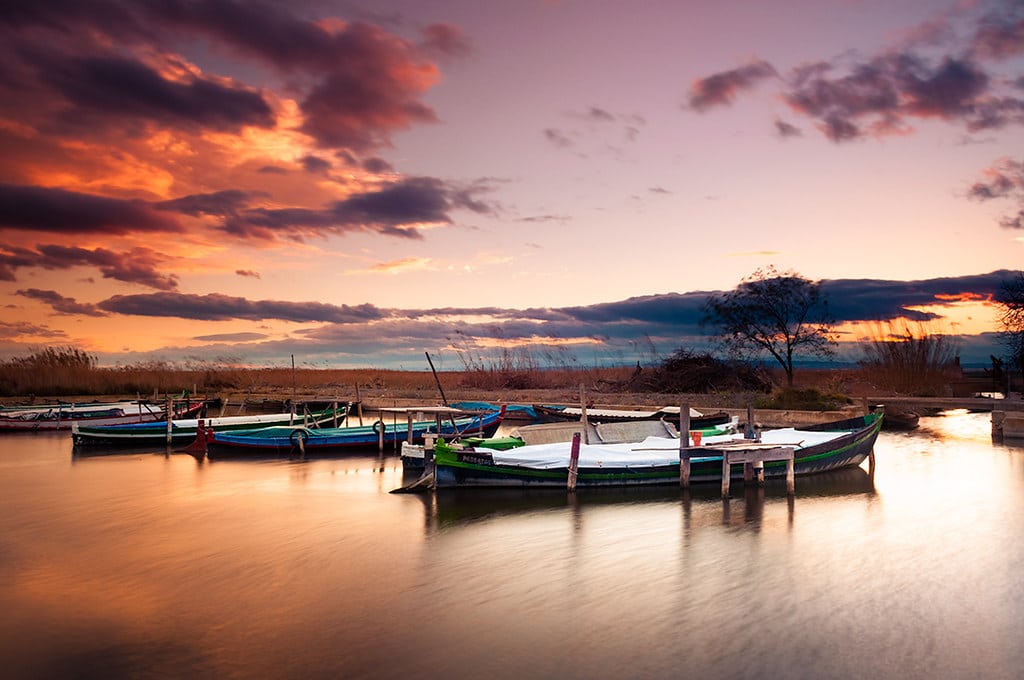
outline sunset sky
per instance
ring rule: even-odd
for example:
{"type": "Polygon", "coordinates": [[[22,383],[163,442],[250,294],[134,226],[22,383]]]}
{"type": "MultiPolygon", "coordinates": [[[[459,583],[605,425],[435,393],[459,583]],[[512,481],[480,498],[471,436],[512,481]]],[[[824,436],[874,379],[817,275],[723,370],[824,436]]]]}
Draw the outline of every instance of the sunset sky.
{"type": "Polygon", "coordinates": [[[1024,263],[1024,4],[1018,0],[585,1],[470,1],[14,0],[0,18],[0,358],[48,346],[79,346],[109,365],[159,359],[284,364],[425,369],[424,350],[445,369],[461,368],[459,357],[519,345],[586,364],[634,361],[707,341],[699,310],[708,292],[728,290],[767,265],[822,281],[845,341],[864,336],[865,322],[903,318],[962,336],[964,357],[987,359],[997,316],[990,298],[1024,263]]]}

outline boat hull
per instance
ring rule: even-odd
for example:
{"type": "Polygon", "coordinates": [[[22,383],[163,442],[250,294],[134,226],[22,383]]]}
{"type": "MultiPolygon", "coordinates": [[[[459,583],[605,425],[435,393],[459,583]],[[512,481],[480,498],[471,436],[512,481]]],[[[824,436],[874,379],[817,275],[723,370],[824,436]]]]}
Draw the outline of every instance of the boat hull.
{"type": "MultiPolygon", "coordinates": [[[[410,429],[407,423],[383,425],[383,438],[379,423],[372,426],[337,428],[325,428],[318,430],[289,427],[268,428],[234,433],[223,433],[215,431],[207,440],[206,451],[209,458],[222,458],[256,456],[289,456],[301,454],[331,453],[377,449],[383,440],[384,445],[408,441],[410,436],[410,429]]],[[[454,428],[451,422],[443,422],[440,431],[443,436],[455,436],[457,427],[459,432],[481,432],[486,436],[495,432],[503,417],[503,412],[494,412],[475,417],[456,419],[454,428]]],[[[422,443],[426,434],[436,434],[438,430],[436,421],[413,421],[411,434],[413,443],[422,443]]]]}
{"type": "MultiPolygon", "coordinates": [[[[166,421],[136,424],[105,426],[78,424],[72,430],[74,446],[141,446],[166,444],[168,435],[166,421]]],[[[289,426],[291,419],[299,427],[316,427],[331,422],[336,418],[340,421],[345,418],[346,408],[340,405],[336,412],[332,409],[308,414],[304,417],[300,414],[283,413],[242,416],[213,417],[202,421],[205,427],[210,427],[218,431],[250,430],[257,427],[289,426]]],[[[172,422],[171,443],[190,443],[197,438],[200,419],[176,419],[172,422]]]]}
{"type": "MultiPolygon", "coordinates": [[[[567,488],[569,471],[567,467],[546,469],[496,464],[487,452],[450,450],[438,452],[434,461],[434,484],[435,488],[458,487],[538,487],[567,488]]],[[[871,452],[881,427],[882,418],[864,417],[804,429],[827,432],[827,425],[837,428],[860,419],[861,427],[825,443],[796,450],[793,469],[797,476],[806,475],[859,466],[871,452]]],[[[607,468],[580,467],[577,474],[576,488],[680,484],[680,463],[676,461],[658,465],[607,468]]],[[[690,483],[722,482],[722,455],[691,457],[690,483]]],[[[765,478],[786,478],[786,463],[782,461],[764,462],[765,478]]],[[[733,465],[730,471],[730,478],[743,479],[743,465],[733,465]]]]}
{"type": "MultiPolygon", "coordinates": [[[[618,423],[648,420],[665,420],[675,425],[679,423],[679,408],[673,409],[662,407],[654,410],[587,409],[587,417],[591,422],[610,423],[618,423]]],[[[537,415],[536,422],[549,423],[579,421],[584,413],[577,407],[556,407],[534,404],[532,408],[537,415]]],[[[714,427],[729,423],[731,417],[726,411],[691,417],[689,422],[691,429],[714,427]]]]}
{"type": "MultiPolygon", "coordinates": [[[[26,415],[0,417],[0,431],[50,431],[71,430],[74,425],[107,426],[141,423],[150,423],[164,420],[165,414],[164,409],[151,405],[142,405],[142,410],[137,413],[125,408],[114,408],[107,410],[94,410],[86,412],[73,412],[67,415],[59,412],[36,413],[31,418],[26,415]]],[[[199,410],[203,404],[197,403],[192,412],[199,410]]]]}

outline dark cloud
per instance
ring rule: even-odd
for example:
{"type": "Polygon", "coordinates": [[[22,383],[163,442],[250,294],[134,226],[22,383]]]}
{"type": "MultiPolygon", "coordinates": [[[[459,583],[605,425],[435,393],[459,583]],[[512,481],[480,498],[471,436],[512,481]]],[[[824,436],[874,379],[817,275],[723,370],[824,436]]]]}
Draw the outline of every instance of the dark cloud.
{"type": "Polygon", "coordinates": [[[31,267],[37,265],[41,256],[39,252],[14,246],[0,246],[0,281],[7,281],[12,282],[17,280],[15,273],[18,268],[31,267]]]}
{"type": "Polygon", "coordinates": [[[709,294],[700,291],[683,294],[667,294],[637,297],[618,302],[597,304],[585,307],[575,307],[563,308],[559,311],[580,322],[601,324],[612,323],[649,323],[697,327],[703,315],[702,308],[709,294]]]}
{"type": "Polygon", "coordinates": [[[92,304],[77,302],[74,298],[66,297],[54,291],[31,288],[16,291],[16,295],[42,302],[50,306],[59,313],[92,316],[107,316],[107,314],[92,304]]]}
{"type": "Polygon", "coordinates": [[[238,333],[231,333],[197,336],[193,339],[197,341],[208,342],[252,342],[265,339],[269,337],[265,334],[253,332],[240,332],[238,333]]]}
{"type": "Polygon", "coordinates": [[[245,270],[239,269],[235,271],[236,275],[245,277],[249,277],[259,279],[262,277],[258,272],[251,270],[245,270]]]}
{"type": "Polygon", "coordinates": [[[548,214],[546,215],[536,215],[519,218],[516,219],[517,222],[530,223],[547,223],[549,222],[564,223],[571,221],[572,217],[569,215],[548,214]]]}
{"type": "Polygon", "coordinates": [[[561,148],[569,148],[573,146],[573,142],[566,134],[559,130],[552,128],[544,129],[544,134],[546,139],[555,146],[561,148]]]}
{"type": "Polygon", "coordinates": [[[123,234],[133,232],[182,232],[183,228],[174,218],[158,210],[152,205],[142,201],[111,198],[51,188],[5,184],[0,183],[0,228],[71,234],[97,233],[102,234],[123,234]]]}
{"type": "Polygon", "coordinates": [[[475,197],[491,189],[487,182],[478,182],[468,187],[449,185],[438,179],[425,177],[410,177],[371,191],[356,193],[321,210],[312,210],[303,208],[259,209],[250,210],[225,222],[225,230],[238,235],[259,238],[289,237],[298,238],[361,230],[375,231],[382,234],[411,238],[422,238],[416,224],[448,224],[452,222],[451,211],[465,209],[481,214],[493,212],[497,208],[475,197]]]}
{"type": "Polygon", "coordinates": [[[177,212],[196,217],[203,215],[222,216],[234,215],[244,208],[249,206],[253,200],[268,197],[267,192],[257,191],[246,191],[233,189],[209,193],[189,195],[170,200],[155,203],[154,206],[162,210],[177,212]]]}
{"type": "Polygon", "coordinates": [[[351,24],[340,44],[344,46],[329,72],[312,87],[300,104],[305,119],[299,129],[313,137],[321,147],[341,147],[362,151],[389,146],[390,133],[407,129],[416,123],[432,123],[438,121],[434,111],[418,99],[434,81],[426,75],[423,65],[416,62],[408,47],[374,27],[363,24],[351,24]]]}
{"type": "Polygon", "coordinates": [[[323,175],[330,171],[332,167],[330,162],[313,155],[306,155],[301,160],[304,169],[309,173],[323,175]]]}
{"type": "Polygon", "coordinates": [[[1010,229],[1024,229],[1024,209],[1015,214],[1007,215],[1000,219],[1000,225],[1005,228],[1010,229]]]}
{"type": "Polygon", "coordinates": [[[883,321],[903,316],[914,321],[930,321],[942,318],[933,313],[916,311],[908,308],[916,306],[932,306],[962,299],[991,299],[1004,281],[1012,276],[1013,272],[1000,270],[988,274],[909,281],[895,281],[871,279],[822,280],[822,289],[828,296],[830,313],[840,322],[873,321],[883,321]]]}
{"type": "Polygon", "coordinates": [[[133,59],[105,55],[73,58],[61,62],[51,59],[49,63],[37,63],[41,78],[50,84],[74,109],[63,113],[64,118],[79,118],[83,111],[97,113],[108,125],[120,120],[150,120],[163,126],[208,129],[224,132],[237,132],[246,126],[268,128],[274,125],[274,115],[261,94],[249,88],[224,84],[192,75],[180,82],[163,77],[156,70],[133,59]]]}
{"type": "Polygon", "coordinates": [[[1016,201],[1021,208],[1016,214],[1011,214],[1001,219],[1000,223],[1003,227],[1015,229],[1024,228],[1024,176],[1024,161],[1020,161],[1004,158],[983,172],[985,179],[971,185],[968,191],[968,196],[973,199],[982,201],[1008,198],[1016,201]]]}
{"type": "Polygon", "coordinates": [[[468,55],[472,50],[471,43],[459,27],[446,23],[437,23],[427,26],[423,31],[424,38],[421,47],[425,53],[445,57],[462,57],[468,55]]]}
{"type": "MultiPolygon", "coordinates": [[[[995,8],[975,21],[973,38],[956,51],[951,38],[956,34],[944,19],[932,22],[907,36],[905,44],[868,58],[852,58],[847,54],[833,61],[818,61],[799,66],[782,78],[784,99],[795,112],[815,120],[819,129],[833,142],[843,142],[871,135],[906,134],[914,121],[936,118],[964,126],[970,133],[1024,123],[1024,100],[1016,94],[1011,80],[991,75],[988,62],[1024,55],[1024,5],[1014,0],[995,3],[995,8]],[[927,47],[929,58],[917,51],[927,47]]],[[[775,73],[765,61],[730,70],[697,81],[690,89],[690,107],[698,111],[731,103],[738,92],[775,73]]],[[[792,131],[776,123],[776,132],[792,131]]]]}
{"type": "Polygon", "coordinates": [[[9,340],[24,337],[41,337],[53,339],[61,338],[65,338],[66,334],[64,331],[52,329],[48,327],[34,323],[22,322],[11,323],[0,320],[0,339],[9,340]]]}
{"type": "MultiPolygon", "coordinates": [[[[252,321],[275,319],[317,325],[296,329],[288,339],[260,341],[259,333],[235,333],[200,336],[197,341],[218,344],[189,349],[211,354],[235,349],[230,343],[245,342],[248,359],[260,356],[275,358],[297,352],[344,363],[347,357],[360,364],[372,356],[376,365],[422,362],[422,353],[410,353],[409,347],[435,348],[434,360],[443,365],[445,352],[452,362],[452,350],[486,353],[492,339],[500,339],[528,347],[534,359],[560,365],[583,358],[633,363],[641,358],[646,364],[681,347],[699,351],[709,347],[708,329],[701,326],[704,302],[716,291],[646,296],[589,306],[526,309],[449,307],[412,310],[384,310],[365,304],[357,307],[247,299],[220,295],[189,295],[173,293],[112,297],[97,306],[110,313],[220,321],[236,319],[252,321]]],[[[822,280],[836,322],[881,321],[903,318],[921,322],[942,321],[941,306],[963,300],[987,300],[1016,272],[998,271],[987,274],[913,281],[822,280]],[[927,305],[939,311],[921,314],[908,308],[927,305]]],[[[976,352],[985,358],[992,349],[986,345],[976,352]]],[[[968,336],[965,345],[975,342],[968,336]]]]}
{"type": "Polygon", "coordinates": [[[82,248],[50,244],[36,246],[42,256],[37,265],[49,269],[64,269],[76,266],[96,266],[105,278],[137,284],[160,290],[174,290],[177,286],[178,280],[176,275],[161,274],[158,270],[159,266],[164,263],[166,258],[160,254],[147,248],[135,248],[126,252],[116,252],[101,248],[91,250],[82,248]]]}
{"type": "Polygon", "coordinates": [[[145,248],[136,248],[126,252],[116,252],[100,248],[92,250],[53,244],[36,245],[35,250],[12,246],[0,246],[0,280],[15,281],[15,270],[22,268],[37,267],[50,270],[64,270],[80,266],[90,266],[98,268],[105,278],[138,284],[161,290],[171,290],[177,287],[177,276],[160,274],[159,267],[167,260],[164,256],[145,248]]]}
{"type": "Polygon", "coordinates": [[[982,58],[1007,59],[1024,53],[1024,5],[1017,0],[1005,0],[1001,3],[998,3],[980,19],[971,44],[971,51],[982,58]]]}
{"type": "Polygon", "coordinates": [[[378,157],[370,157],[361,162],[361,167],[368,172],[376,174],[394,173],[394,169],[392,165],[386,161],[378,157]]]}
{"type": "Polygon", "coordinates": [[[77,3],[60,0],[6,8],[0,20],[6,47],[0,46],[8,83],[0,82],[0,94],[16,95],[23,105],[29,91],[47,106],[33,106],[37,122],[56,122],[53,96],[81,111],[104,112],[89,122],[69,111],[60,112],[61,124],[148,119],[164,125],[235,131],[244,126],[271,127],[276,116],[261,92],[218,74],[196,74],[178,54],[184,47],[202,42],[218,45],[222,55],[234,56],[246,73],[254,62],[275,69],[284,77],[301,107],[301,128],[320,146],[364,150],[390,146],[390,134],[418,123],[437,121],[435,113],[420,98],[438,79],[438,70],[428,57],[462,55],[469,44],[456,27],[442,24],[427,26],[421,46],[363,22],[345,22],[333,17],[310,17],[303,8],[276,3],[223,0],[176,0],[172,2],[135,2],[131,0],[95,0],[77,3]],[[152,62],[162,60],[167,69],[152,62]]]}
{"type": "Polygon", "coordinates": [[[387,312],[369,304],[354,306],[344,305],[340,306],[316,302],[295,302],[268,300],[251,301],[244,298],[217,294],[200,295],[163,292],[159,293],[132,295],[117,295],[99,303],[98,307],[105,311],[118,314],[151,317],[172,317],[196,320],[214,320],[245,319],[252,320],[275,319],[294,322],[326,322],[344,324],[376,321],[389,316],[387,312]]]}
{"type": "Polygon", "coordinates": [[[785,139],[795,137],[802,136],[802,131],[797,127],[782,120],[778,119],[775,122],[775,129],[778,136],[785,139]]]}
{"type": "Polygon", "coordinates": [[[704,111],[714,106],[729,105],[740,91],[750,89],[760,81],[777,75],[775,69],[768,63],[764,61],[755,61],[738,68],[717,73],[694,82],[690,88],[688,98],[688,106],[697,111],[704,111]]]}

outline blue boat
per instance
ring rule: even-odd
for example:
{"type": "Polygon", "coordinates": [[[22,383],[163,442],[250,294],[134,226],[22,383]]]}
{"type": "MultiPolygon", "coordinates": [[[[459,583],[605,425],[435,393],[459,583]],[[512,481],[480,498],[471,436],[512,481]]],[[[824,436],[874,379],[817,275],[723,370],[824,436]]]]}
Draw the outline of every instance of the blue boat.
{"type": "Polygon", "coordinates": [[[460,408],[432,407],[400,407],[379,409],[380,414],[404,415],[408,421],[388,424],[380,419],[371,425],[330,428],[315,428],[280,426],[238,431],[219,432],[215,429],[205,432],[205,451],[210,458],[223,458],[253,456],[286,456],[366,450],[382,450],[385,445],[405,441],[422,444],[425,436],[453,437],[471,433],[489,436],[494,434],[505,415],[504,409],[476,414],[469,414],[460,408]]]}
{"type": "Polygon", "coordinates": [[[204,419],[173,419],[169,432],[166,421],[102,426],[94,426],[74,424],[72,430],[73,446],[137,446],[167,444],[169,436],[171,443],[191,442],[196,439],[200,426],[222,432],[279,426],[290,426],[296,424],[305,427],[317,427],[325,424],[334,426],[346,419],[347,405],[341,405],[319,411],[294,413],[290,412],[212,417],[204,419]]]}

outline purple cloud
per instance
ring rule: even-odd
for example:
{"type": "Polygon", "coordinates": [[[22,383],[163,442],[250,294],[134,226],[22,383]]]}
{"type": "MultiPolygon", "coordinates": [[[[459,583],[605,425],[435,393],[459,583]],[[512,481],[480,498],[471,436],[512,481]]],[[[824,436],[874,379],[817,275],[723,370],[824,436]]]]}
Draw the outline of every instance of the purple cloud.
{"type": "Polygon", "coordinates": [[[153,317],[172,317],[196,320],[213,320],[246,319],[253,320],[276,319],[295,322],[327,322],[339,324],[361,324],[382,319],[388,316],[387,312],[369,304],[355,306],[326,304],[317,302],[295,302],[268,300],[255,301],[219,294],[202,295],[162,292],[147,294],[114,296],[97,304],[98,308],[108,312],[127,315],[153,317]]]}
{"type": "Polygon", "coordinates": [[[258,209],[249,210],[225,222],[224,229],[236,235],[268,239],[280,236],[299,239],[309,236],[365,230],[407,238],[423,238],[415,224],[450,224],[452,220],[450,213],[458,208],[480,213],[492,213],[496,207],[476,198],[477,194],[490,190],[486,183],[477,183],[468,187],[449,185],[436,178],[422,177],[410,177],[372,191],[356,193],[323,209],[315,210],[302,208],[258,209]]]}
{"type": "Polygon", "coordinates": [[[98,233],[103,234],[124,234],[134,232],[183,232],[183,227],[170,216],[155,209],[152,205],[142,201],[112,198],[51,188],[5,184],[0,183],[0,227],[20,230],[72,234],[98,233]]]}
{"type": "Polygon", "coordinates": [[[92,304],[77,302],[74,298],[66,297],[54,291],[31,288],[15,291],[17,295],[42,302],[50,306],[57,312],[64,314],[69,314],[91,316],[107,316],[107,314],[92,304]]]}
{"type": "Polygon", "coordinates": [[[1015,213],[1003,217],[1000,221],[1001,226],[1012,229],[1024,229],[1024,161],[1016,161],[1005,157],[983,172],[985,179],[972,184],[968,191],[969,198],[980,201],[1006,198],[1016,201],[1021,208],[1015,213]]]}
{"type": "Polygon", "coordinates": [[[738,92],[752,88],[760,81],[777,75],[775,69],[767,62],[759,60],[737,68],[717,73],[698,80],[691,85],[688,97],[688,107],[700,112],[705,111],[712,107],[731,104],[738,92]]]}
{"type": "Polygon", "coordinates": [[[21,268],[38,267],[50,270],[64,270],[79,266],[92,266],[98,268],[105,278],[134,283],[161,290],[171,290],[177,287],[177,276],[161,274],[157,268],[167,259],[154,251],[144,248],[136,248],[130,251],[120,253],[100,248],[92,250],[76,247],[49,244],[36,246],[35,250],[12,246],[0,246],[0,280],[16,281],[15,271],[21,268]]]}

